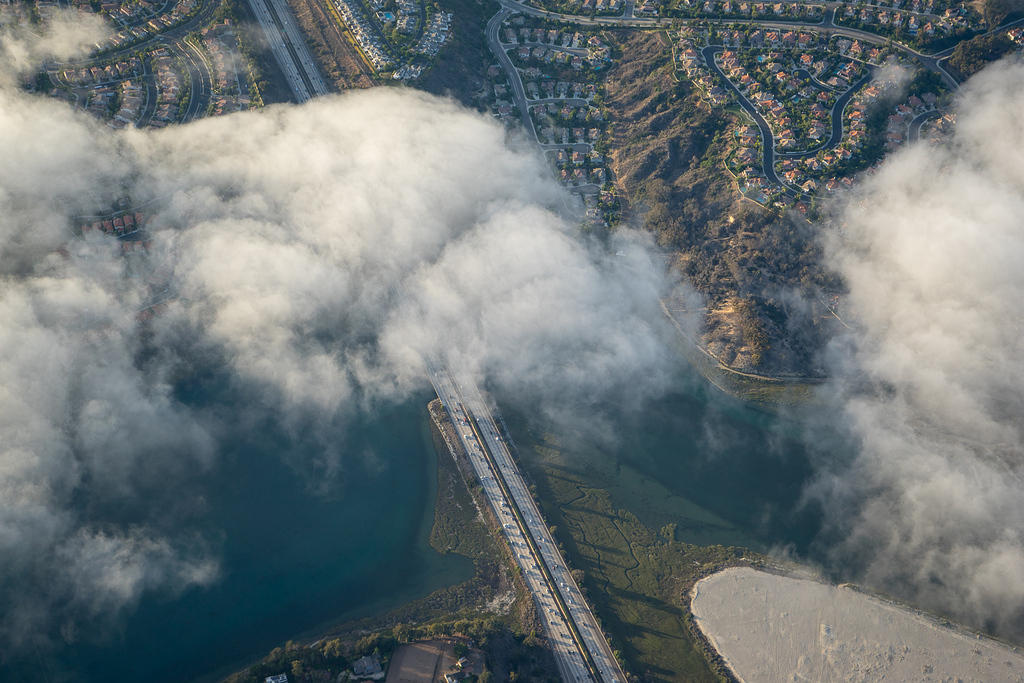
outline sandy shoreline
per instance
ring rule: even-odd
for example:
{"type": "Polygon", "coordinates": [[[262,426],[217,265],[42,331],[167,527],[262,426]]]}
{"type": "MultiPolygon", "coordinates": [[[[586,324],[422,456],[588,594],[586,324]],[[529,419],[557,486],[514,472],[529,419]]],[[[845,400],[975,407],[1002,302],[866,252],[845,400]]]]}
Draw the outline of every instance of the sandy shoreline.
{"type": "Polygon", "coordinates": [[[765,681],[847,681],[906,680],[1024,681],[1024,656],[1018,648],[941,624],[924,615],[847,587],[836,587],[806,578],[732,567],[698,581],[692,591],[692,611],[698,627],[739,681],[750,683],[765,681]]]}

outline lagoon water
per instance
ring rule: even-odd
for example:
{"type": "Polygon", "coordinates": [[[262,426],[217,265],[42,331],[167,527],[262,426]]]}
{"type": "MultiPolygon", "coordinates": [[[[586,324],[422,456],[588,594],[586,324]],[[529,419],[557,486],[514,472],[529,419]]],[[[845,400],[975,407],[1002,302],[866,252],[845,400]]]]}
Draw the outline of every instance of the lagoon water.
{"type": "MultiPolygon", "coordinates": [[[[427,545],[435,495],[436,457],[430,440],[425,407],[432,395],[425,393],[368,421],[345,426],[347,459],[340,475],[325,479],[302,466],[302,454],[282,458],[273,439],[245,443],[221,457],[219,465],[202,484],[207,504],[200,531],[206,539],[217,539],[223,574],[215,585],[178,596],[147,596],[118,629],[62,650],[58,657],[40,656],[1,677],[7,680],[40,680],[44,680],[163,681],[214,680],[241,667],[289,639],[315,635],[318,628],[390,608],[471,576],[472,564],[463,557],[438,555],[427,545]]],[[[763,546],[789,542],[801,550],[815,533],[814,516],[794,514],[795,500],[810,471],[796,441],[787,436],[780,420],[725,397],[686,371],[678,393],[642,411],[622,411],[605,426],[617,435],[614,442],[595,445],[568,429],[554,436],[562,443],[566,465],[589,472],[596,485],[606,485],[617,505],[630,508],[649,526],[678,522],[681,541],[763,546]]],[[[535,422],[508,419],[516,439],[535,439],[540,431],[535,422]]]]}
{"type": "MultiPolygon", "coordinates": [[[[782,416],[757,410],[697,380],[685,391],[674,394],[639,416],[626,419],[623,431],[631,436],[629,444],[621,443],[603,460],[614,462],[618,472],[610,489],[620,506],[637,508],[633,511],[653,529],[671,521],[678,524],[677,535],[681,541],[700,544],[744,545],[761,551],[784,545],[802,555],[808,555],[821,530],[821,511],[815,503],[801,504],[801,495],[814,474],[801,415],[782,416]]],[[[837,453],[847,448],[839,434],[829,434],[837,453]]]]}
{"type": "Polygon", "coordinates": [[[344,472],[327,482],[299,465],[288,465],[268,444],[250,443],[222,456],[220,464],[203,486],[207,503],[202,526],[203,537],[217,539],[223,576],[213,586],[177,596],[147,596],[115,632],[99,634],[99,642],[84,642],[61,651],[55,659],[43,654],[19,663],[16,671],[0,671],[1,680],[147,681],[152,682],[215,679],[241,667],[286,641],[339,621],[384,610],[472,576],[472,563],[460,556],[439,556],[428,544],[435,495],[436,461],[429,433],[425,406],[431,395],[423,394],[403,405],[386,410],[371,421],[346,427],[348,449],[360,456],[347,459],[344,472]]]}
{"type": "MultiPolygon", "coordinates": [[[[541,425],[513,413],[508,422],[529,469],[539,474],[541,466],[566,468],[594,486],[608,490],[616,507],[627,508],[649,527],[657,530],[667,523],[675,523],[677,540],[703,545],[717,544],[743,546],[762,551],[775,547],[787,547],[801,554],[809,553],[821,530],[820,510],[813,504],[801,504],[801,494],[813,475],[801,414],[784,416],[755,409],[741,401],[725,395],[687,367],[679,372],[676,392],[644,406],[607,406],[594,419],[599,423],[577,430],[541,425]],[[594,439],[586,434],[591,430],[603,436],[594,439]]],[[[846,447],[834,433],[837,452],[846,447]]]]}

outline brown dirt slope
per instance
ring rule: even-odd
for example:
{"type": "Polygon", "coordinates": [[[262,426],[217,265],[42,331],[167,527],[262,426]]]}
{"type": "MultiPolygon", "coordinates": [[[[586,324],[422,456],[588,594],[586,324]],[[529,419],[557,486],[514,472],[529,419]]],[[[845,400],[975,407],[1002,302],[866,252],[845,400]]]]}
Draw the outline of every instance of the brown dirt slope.
{"type": "Polygon", "coordinates": [[[820,267],[817,243],[808,223],[741,199],[723,161],[728,151],[728,130],[738,119],[736,114],[704,104],[687,83],[675,80],[666,37],[651,32],[626,32],[610,35],[622,57],[605,80],[605,101],[614,125],[609,147],[610,166],[616,183],[630,204],[630,214],[656,235],[658,243],[673,253],[675,263],[706,299],[704,347],[728,367],[772,375],[817,375],[814,358],[824,338],[821,288],[830,283],[820,267]]]}

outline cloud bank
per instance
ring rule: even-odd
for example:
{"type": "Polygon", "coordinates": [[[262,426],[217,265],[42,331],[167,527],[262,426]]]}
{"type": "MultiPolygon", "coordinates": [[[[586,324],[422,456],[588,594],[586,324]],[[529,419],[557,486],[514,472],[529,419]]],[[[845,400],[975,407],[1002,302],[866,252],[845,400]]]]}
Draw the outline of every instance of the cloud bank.
{"type": "Polygon", "coordinates": [[[233,426],[269,423],[302,445],[285,455],[326,481],[342,480],[351,455],[336,438],[338,425],[385,402],[402,401],[427,388],[423,357],[440,359],[540,408],[596,402],[616,391],[642,392],[635,377],[662,377],[669,358],[657,297],[669,284],[664,266],[645,237],[624,232],[607,245],[580,237],[571,203],[534,150],[507,145],[502,127],[451,102],[408,91],[383,89],[209,120],[158,132],[112,131],[59,103],[0,86],[0,309],[5,322],[0,338],[0,572],[0,649],[14,651],[61,637],[72,641],[88,626],[133,608],[146,592],[176,592],[218,579],[217,549],[195,531],[204,493],[202,475],[213,470],[233,426]],[[124,242],[92,231],[78,237],[78,226],[126,196],[148,216],[148,250],[122,254],[124,242]],[[178,388],[183,382],[214,374],[225,382],[213,406],[195,407],[178,388]],[[159,314],[140,316],[156,300],[159,314]]]}
{"type": "Polygon", "coordinates": [[[1009,634],[1024,634],[1024,332],[1020,304],[1024,297],[1024,155],[1024,64],[1008,60],[989,67],[968,83],[959,98],[957,133],[947,144],[932,147],[923,142],[894,156],[864,182],[841,216],[842,227],[828,239],[828,259],[850,288],[843,304],[846,319],[857,322],[853,337],[837,340],[831,351],[840,376],[834,408],[849,425],[857,442],[856,457],[842,464],[831,464],[813,492],[830,512],[831,529],[841,541],[829,554],[839,570],[924,605],[1009,634]]]}
{"type": "Polygon", "coordinates": [[[81,56],[91,47],[109,35],[109,28],[99,14],[65,11],[55,11],[47,15],[45,26],[33,26],[15,19],[21,8],[8,8],[8,12],[0,16],[0,64],[5,65],[0,71],[0,83],[8,84],[18,77],[38,67],[46,59],[66,60],[81,56]]]}

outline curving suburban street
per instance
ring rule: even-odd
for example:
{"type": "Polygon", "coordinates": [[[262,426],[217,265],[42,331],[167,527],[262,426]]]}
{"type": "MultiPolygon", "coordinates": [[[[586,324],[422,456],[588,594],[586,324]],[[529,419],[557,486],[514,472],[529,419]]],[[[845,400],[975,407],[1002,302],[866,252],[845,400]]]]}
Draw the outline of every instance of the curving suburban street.
{"type": "Polygon", "coordinates": [[[204,57],[199,50],[186,39],[176,42],[168,43],[167,47],[171,52],[181,58],[188,72],[190,87],[189,103],[187,109],[181,116],[181,122],[191,121],[204,115],[212,93],[212,78],[204,57]]]}
{"type": "Polygon", "coordinates": [[[513,65],[499,39],[498,34],[500,28],[505,19],[513,13],[516,9],[503,6],[488,22],[486,28],[486,35],[489,47],[508,77],[523,125],[531,137],[532,142],[537,140],[537,133],[531,117],[525,92],[519,72],[513,65]]]}
{"type": "Polygon", "coordinates": [[[725,75],[715,61],[714,56],[717,52],[724,50],[724,46],[707,46],[701,52],[702,56],[709,68],[713,70],[733,93],[741,107],[750,115],[759,129],[762,141],[762,162],[764,175],[773,183],[788,188],[779,178],[774,169],[774,136],[768,123],[752,104],[725,75]]]}
{"type": "Polygon", "coordinates": [[[831,131],[830,138],[821,145],[812,149],[789,152],[776,152],[775,136],[769,124],[750,101],[725,74],[715,60],[715,55],[727,48],[721,45],[711,45],[702,49],[701,54],[707,65],[719,78],[735,97],[738,103],[751,117],[759,129],[762,141],[762,156],[763,174],[772,182],[783,187],[788,194],[795,195],[800,194],[780,179],[774,168],[775,156],[794,159],[806,158],[837,146],[842,142],[844,131],[843,116],[846,106],[857,91],[871,80],[872,72],[853,84],[837,99],[830,111],[831,131]]]}
{"type": "MultiPolygon", "coordinates": [[[[797,28],[843,36],[876,45],[889,45],[920,61],[923,66],[940,75],[948,87],[955,89],[960,84],[941,66],[941,62],[951,54],[954,48],[949,48],[933,53],[923,53],[897,41],[866,31],[842,26],[834,22],[835,11],[842,3],[832,1],[826,3],[826,13],[821,22],[784,21],[744,18],[742,23],[756,25],[766,28],[788,30],[797,28]]],[[[706,23],[721,24],[741,23],[736,19],[703,18],[690,19],[624,16],[616,17],[593,17],[559,13],[534,7],[518,0],[499,0],[503,10],[512,10],[536,17],[584,26],[602,26],[647,29],[669,28],[674,24],[706,23]]],[[[1018,25],[1024,24],[1024,19],[1013,19],[981,35],[986,35],[1018,25]]]]}
{"type": "Polygon", "coordinates": [[[921,127],[929,120],[939,118],[941,114],[935,110],[931,110],[923,113],[915,117],[909,124],[909,129],[908,138],[910,142],[915,142],[919,140],[921,127]]]}
{"type": "MultiPolygon", "coordinates": [[[[505,43],[498,35],[511,16],[518,14],[583,27],[612,27],[657,30],[681,25],[702,24],[736,24],[738,20],[713,18],[685,19],[634,16],[634,3],[626,3],[621,16],[591,16],[561,13],[539,8],[518,0],[499,0],[501,9],[487,22],[486,35],[488,45],[506,76],[514,103],[527,135],[545,151],[565,150],[586,152],[593,147],[586,144],[550,143],[540,141],[530,108],[555,103],[583,106],[586,102],[577,98],[528,98],[521,73],[509,57],[508,50],[516,45],[543,49],[546,45],[530,41],[505,43]]],[[[838,147],[843,141],[846,130],[844,116],[847,106],[859,90],[867,85],[877,70],[877,66],[861,61],[868,73],[844,89],[832,106],[829,115],[831,132],[828,139],[813,148],[794,151],[777,151],[777,140],[770,125],[753,104],[727,76],[715,61],[715,55],[728,48],[723,45],[710,45],[700,49],[700,54],[707,66],[757,126],[761,140],[761,167],[764,178],[791,198],[799,198],[807,193],[781,179],[775,168],[776,159],[801,160],[838,147]]],[[[842,37],[878,47],[891,47],[938,75],[950,89],[957,89],[958,83],[941,64],[952,52],[952,48],[932,53],[925,53],[893,40],[864,30],[846,27],[836,23],[836,13],[845,3],[829,0],[820,21],[785,21],[769,19],[743,19],[742,23],[765,29],[785,31],[800,30],[842,37]]],[[[839,92],[838,88],[822,82],[806,70],[802,70],[813,84],[824,92],[839,92]]],[[[909,127],[909,140],[917,140],[922,124],[929,116],[913,121],[909,127]]],[[[1014,19],[986,33],[990,33],[1021,24],[1024,19],[1014,19]]],[[[600,187],[589,184],[574,186],[577,191],[598,192],[600,187]]],[[[796,4],[798,0],[785,0],[789,4],[796,4]]]]}

